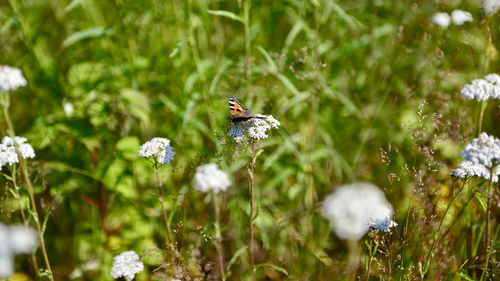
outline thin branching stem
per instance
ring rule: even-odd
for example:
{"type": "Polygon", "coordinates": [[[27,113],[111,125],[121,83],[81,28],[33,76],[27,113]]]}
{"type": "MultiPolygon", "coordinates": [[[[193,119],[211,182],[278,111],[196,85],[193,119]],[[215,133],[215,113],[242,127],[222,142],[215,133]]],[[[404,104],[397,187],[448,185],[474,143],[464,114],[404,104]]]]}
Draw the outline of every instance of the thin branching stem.
{"type": "Polygon", "coordinates": [[[491,199],[492,195],[491,188],[495,165],[493,165],[490,169],[490,175],[486,192],[487,194],[486,220],[485,233],[484,257],[484,266],[480,281],[481,280],[482,281],[486,274],[489,261],[490,230],[491,208],[491,199]]]}
{"type": "Polygon", "coordinates": [[[168,243],[174,243],[172,239],[172,237],[168,221],[168,218],[164,204],[163,196],[162,193],[161,182],[158,169],[158,165],[156,162],[154,168],[157,180],[157,187],[159,195],[159,200],[161,204],[162,211],[166,229],[168,241],[168,243]]]}
{"type": "Polygon", "coordinates": [[[250,243],[249,247],[251,264],[252,274],[252,280],[254,281],[256,280],[256,276],[254,258],[254,225],[253,227],[254,221],[254,178],[255,156],[256,158],[255,149],[255,142],[252,141],[250,146],[251,148],[251,154],[250,177],[250,231],[250,243]]]}
{"type": "MultiPolygon", "coordinates": [[[[45,245],[43,235],[42,228],[39,221],[39,216],[36,205],[33,189],[29,177],[29,173],[24,163],[24,159],[22,157],[20,153],[16,148],[17,153],[21,170],[25,181],[29,196],[34,220],[37,232],[39,237],[40,245],[43,257],[48,273],[48,278],[50,281],[54,281],[51,267],[45,245]]],[[[9,133],[13,139],[15,136],[15,131],[8,112],[9,102],[9,98],[6,94],[5,100],[3,106],[4,115],[8,126],[9,133]]]]}
{"type": "Polygon", "coordinates": [[[218,256],[219,269],[222,281],[223,280],[225,280],[224,262],[223,255],[223,250],[221,240],[220,219],[220,212],[217,195],[214,191],[213,193],[213,202],[215,214],[215,227],[216,245],[218,256]]]}

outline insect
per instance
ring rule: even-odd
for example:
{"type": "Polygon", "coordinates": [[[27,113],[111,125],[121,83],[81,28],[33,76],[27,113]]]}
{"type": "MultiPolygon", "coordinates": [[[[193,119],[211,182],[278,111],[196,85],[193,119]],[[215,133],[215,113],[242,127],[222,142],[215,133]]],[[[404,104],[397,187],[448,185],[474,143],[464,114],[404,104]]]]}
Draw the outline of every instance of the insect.
{"type": "Polygon", "coordinates": [[[231,122],[239,122],[248,120],[252,118],[265,119],[266,119],[266,117],[256,116],[247,108],[240,103],[236,97],[232,96],[229,99],[229,114],[230,112],[229,120],[231,120],[231,122]]]}

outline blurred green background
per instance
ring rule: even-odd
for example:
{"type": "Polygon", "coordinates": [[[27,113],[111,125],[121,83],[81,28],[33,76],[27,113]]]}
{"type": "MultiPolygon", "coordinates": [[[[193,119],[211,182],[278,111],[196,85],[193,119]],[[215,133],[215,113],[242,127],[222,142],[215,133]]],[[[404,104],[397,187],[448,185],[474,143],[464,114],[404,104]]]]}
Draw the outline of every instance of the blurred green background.
{"type": "MultiPolygon", "coordinates": [[[[45,238],[56,280],[110,280],[112,257],[126,250],[134,250],[144,257],[146,268],[136,280],[163,280],[172,273],[168,266],[152,271],[170,259],[154,248],[164,249],[165,232],[155,185],[154,172],[149,162],[136,156],[139,145],[156,136],[170,139],[176,153],[174,163],[161,168],[167,207],[183,257],[194,276],[203,280],[216,278],[216,253],[213,243],[213,210],[209,197],[194,190],[193,177],[196,166],[214,161],[231,175],[233,186],[222,196],[221,219],[226,264],[235,256],[230,280],[250,280],[248,254],[237,251],[248,244],[249,199],[248,182],[248,151],[227,137],[228,97],[234,95],[255,113],[272,114],[282,126],[259,146],[264,150],[256,164],[256,194],[259,212],[256,222],[256,262],[276,265],[286,270],[288,275],[265,266],[258,271],[258,280],[333,280],[345,275],[348,251],[345,241],[337,239],[318,210],[321,200],[339,184],[368,180],[380,186],[395,207],[398,230],[389,237],[388,255],[377,256],[382,265],[373,267],[374,280],[418,278],[418,263],[424,259],[442,212],[455,187],[448,174],[460,162],[461,147],[473,137],[477,102],[460,98],[460,87],[486,74],[499,71],[500,25],[499,14],[486,18],[477,1],[397,1],[385,0],[331,1],[326,0],[250,1],[248,38],[244,36],[244,1],[190,0],[184,1],[98,0],[4,0],[0,2],[0,63],[21,68],[29,84],[12,95],[11,114],[17,134],[27,137],[38,155],[30,164],[41,213],[48,216],[45,238]],[[451,12],[454,8],[471,12],[475,21],[443,29],[429,22],[435,12],[451,12]]],[[[462,267],[463,262],[475,258],[474,243],[466,234],[477,230],[481,222],[468,212],[455,226],[457,236],[442,242],[431,267],[431,281],[457,278],[456,271],[474,275],[476,266],[473,261],[462,267]]],[[[7,223],[20,222],[18,208],[5,183],[0,192],[0,219],[7,223]]],[[[491,101],[486,110],[483,128],[487,133],[500,136],[498,101],[491,101]]],[[[35,278],[26,258],[17,257],[17,269],[35,278]]],[[[7,128],[2,118],[1,131],[5,136],[7,128]]],[[[28,207],[28,196],[22,198],[28,207]]]]}

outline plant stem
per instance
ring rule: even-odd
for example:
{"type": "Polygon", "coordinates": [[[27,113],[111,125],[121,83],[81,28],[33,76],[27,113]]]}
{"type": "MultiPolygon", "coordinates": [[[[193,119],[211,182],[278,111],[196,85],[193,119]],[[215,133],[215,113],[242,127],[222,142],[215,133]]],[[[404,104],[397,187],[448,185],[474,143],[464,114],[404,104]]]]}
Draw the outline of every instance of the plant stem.
{"type": "Polygon", "coordinates": [[[491,210],[490,212],[491,198],[491,191],[492,179],[495,167],[495,165],[493,165],[490,169],[490,176],[487,188],[487,205],[486,214],[487,212],[485,235],[485,239],[484,260],[484,266],[480,281],[481,280],[482,281],[486,274],[488,264],[489,256],[490,224],[491,210]]]}
{"type": "MultiPolygon", "coordinates": [[[[48,273],[48,277],[50,281],[54,281],[54,280],[44,241],[42,229],[39,220],[39,216],[37,210],[35,199],[28,171],[27,170],[22,157],[16,146],[16,153],[17,151],[20,167],[25,181],[29,196],[35,224],[38,233],[40,244],[41,249],[44,260],[48,273]]],[[[13,139],[15,136],[15,131],[8,112],[8,108],[10,104],[9,96],[5,94],[5,98],[3,106],[4,115],[8,126],[8,133],[13,139]]]]}
{"type": "Polygon", "coordinates": [[[216,246],[218,254],[218,258],[219,268],[222,280],[225,280],[224,264],[223,257],[223,250],[221,241],[220,220],[220,216],[219,205],[217,201],[217,194],[213,192],[212,191],[214,209],[215,211],[215,226],[216,246]]]}
{"type": "Polygon", "coordinates": [[[251,83],[251,42],[249,26],[249,17],[251,2],[251,0],[244,0],[243,7],[243,21],[244,25],[245,43],[245,76],[246,88],[247,94],[250,100],[252,98],[251,83]]]}
{"type": "Polygon", "coordinates": [[[424,269],[425,274],[426,273],[430,264],[430,261],[432,257],[432,253],[436,244],[440,237],[440,232],[444,219],[454,202],[458,197],[464,188],[465,186],[469,181],[469,179],[465,180],[458,192],[454,195],[450,203],[445,210],[445,211],[440,221],[436,235],[436,236],[432,244],[428,254],[424,269]]]}
{"type": "MultiPolygon", "coordinates": [[[[16,200],[19,206],[22,219],[25,226],[28,226],[28,221],[25,215],[23,206],[20,198],[19,187],[17,186],[16,177],[16,170],[15,165],[13,165],[12,176],[12,181],[16,198],[16,200]]],[[[35,273],[39,271],[36,259],[36,256],[32,252],[31,259],[32,265],[34,269],[35,273]]]]}
{"type": "Polygon", "coordinates": [[[371,262],[373,257],[372,252],[372,248],[373,240],[370,236],[369,254],[369,257],[367,270],[366,277],[365,281],[369,281],[371,266],[371,262]]]}
{"type": "Polygon", "coordinates": [[[157,163],[155,163],[154,167],[157,180],[157,187],[159,195],[159,199],[161,204],[162,211],[165,224],[167,233],[168,243],[172,243],[173,244],[172,236],[171,234],[166,211],[164,204],[161,186],[161,182],[159,174],[158,167],[157,163]]]}
{"type": "MultiPolygon", "coordinates": [[[[36,206],[35,199],[31,183],[29,177],[29,175],[19,151],[17,151],[20,165],[26,184],[28,192],[30,199],[33,215],[34,220],[38,234],[40,242],[41,249],[45,264],[49,273],[48,276],[49,280],[54,281],[53,274],[52,276],[52,271],[48,257],[45,245],[42,231],[36,206]]],[[[12,127],[11,129],[12,133],[13,131],[12,127]]]]}
{"type": "Polygon", "coordinates": [[[251,155],[250,178],[250,197],[251,195],[250,202],[250,243],[249,247],[251,263],[252,273],[252,280],[254,281],[256,280],[256,276],[254,260],[254,229],[253,225],[254,221],[254,185],[254,177],[255,155],[255,142],[251,141],[251,155]]]}

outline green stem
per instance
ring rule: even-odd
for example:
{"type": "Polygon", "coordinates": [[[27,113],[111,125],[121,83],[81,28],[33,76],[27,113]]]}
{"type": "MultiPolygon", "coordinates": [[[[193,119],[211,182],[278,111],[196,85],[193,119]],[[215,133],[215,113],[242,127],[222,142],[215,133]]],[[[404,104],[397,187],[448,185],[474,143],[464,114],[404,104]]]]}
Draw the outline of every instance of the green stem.
{"type": "Polygon", "coordinates": [[[255,142],[251,140],[251,155],[250,178],[250,197],[251,195],[250,202],[250,243],[249,247],[251,264],[252,274],[252,281],[256,281],[256,275],[254,259],[254,225],[253,227],[254,219],[254,183],[254,177],[255,155],[255,142]]]}
{"type": "Polygon", "coordinates": [[[486,212],[487,214],[485,230],[485,239],[484,260],[484,266],[480,281],[484,280],[483,278],[486,276],[487,268],[489,261],[489,254],[490,226],[491,212],[490,208],[491,204],[491,188],[493,175],[494,173],[495,165],[493,165],[490,169],[490,176],[487,188],[487,207],[486,212]]]}
{"type": "Polygon", "coordinates": [[[216,245],[218,256],[219,269],[222,281],[223,280],[225,280],[224,262],[223,257],[223,250],[221,241],[220,220],[220,213],[217,195],[215,192],[212,192],[214,209],[215,213],[215,227],[216,245]]]}
{"type": "Polygon", "coordinates": [[[162,193],[161,182],[159,174],[158,167],[157,163],[155,163],[154,168],[157,180],[157,187],[159,195],[159,200],[161,204],[162,211],[165,224],[167,233],[168,243],[170,243],[174,244],[173,242],[171,233],[168,221],[168,218],[164,204],[163,196],[162,193]]]}
{"type": "Polygon", "coordinates": [[[437,231],[436,236],[432,244],[427,257],[424,269],[425,274],[426,273],[430,264],[430,261],[432,257],[432,253],[436,244],[440,237],[440,231],[444,220],[447,214],[454,202],[458,197],[464,188],[465,186],[469,181],[469,179],[465,180],[458,192],[454,195],[450,203],[445,210],[445,211],[440,221],[437,231]]]}
{"type": "MultiPolygon", "coordinates": [[[[27,189],[30,200],[34,220],[37,232],[39,237],[40,245],[45,264],[48,272],[48,277],[50,281],[54,281],[50,264],[44,241],[42,229],[39,221],[39,217],[36,205],[33,189],[29,178],[29,174],[27,169],[24,163],[24,160],[16,146],[16,151],[18,155],[19,162],[22,174],[23,174],[27,189]]],[[[15,136],[15,131],[8,112],[8,109],[10,105],[9,95],[7,94],[3,103],[3,108],[5,119],[7,123],[8,127],[8,133],[13,139],[15,136]]]]}
{"type": "Polygon", "coordinates": [[[243,21],[244,25],[245,43],[245,78],[247,95],[249,99],[252,99],[251,82],[251,42],[249,24],[249,17],[251,4],[251,0],[244,0],[243,7],[243,21]]]}

